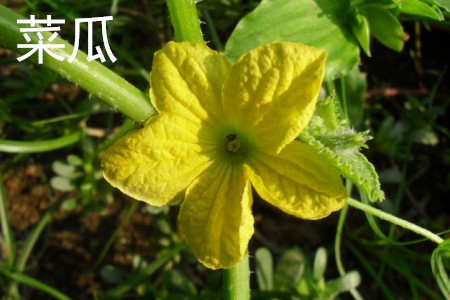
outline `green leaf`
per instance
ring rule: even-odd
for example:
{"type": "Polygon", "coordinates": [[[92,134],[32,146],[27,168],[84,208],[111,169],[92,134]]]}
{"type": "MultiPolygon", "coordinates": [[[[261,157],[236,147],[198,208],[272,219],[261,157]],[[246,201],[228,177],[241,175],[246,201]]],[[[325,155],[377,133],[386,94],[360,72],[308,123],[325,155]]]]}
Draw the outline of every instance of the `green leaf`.
{"type": "Polygon", "coordinates": [[[361,282],[361,278],[360,274],[356,271],[351,271],[349,272],[343,276],[337,279],[326,282],[325,288],[326,292],[331,296],[327,299],[334,299],[331,297],[339,293],[349,291],[356,288],[360,283],[361,282]]]}
{"type": "Polygon", "coordinates": [[[163,250],[159,257],[158,257],[149,264],[141,269],[135,276],[131,276],[123,280],[119,285],[112,289],[107,291],[102,294],[102,299],[120,299],[125,298],[125,294],[130,290],[136,287],[141,284],[147,283],[151,275],[162,268],[168,261],[172,259],[180,253],[180,251],[186,248],[186,244],[178,244],[170,248],[167,248],[163,250]]]}
{"type": "Polygon", "coordinates": [[[370,31],[373,36],[385,46],[399,52],[403,49],[404,41],[404,33],[402,27],[400,23],[394,15],[389,11],[378,5],[368,4],[361,7],[361,12],[366,16],[369,23],[370,31]]]}
{"type": "Polygon", "coordinates": [[[55,189],[60,191],[67,192],[75,190],[76,187],[72,181],[68,178],[59,176],[54,176],[56,177],[51,178],[50,183],[51,186],[55,189]]]}
{"type": "Polygon", "coordinates": [[[68,154],[67,160],[70,165],[75,166],[81,166],[83,164],[83,160],[79,157],[75,155],[71,154],[69,156],[68,154]]]}
{"type": "Polygon", "coordinates": [[[349,5],[349,1],[320,0],[263,0],[255,10],[241,20],[231,35],[225,47],[225,54],[233,61],[237,60],[244,53],[260,45],[280,41],[298,42],[326,50],[328,54],[325,76],[325,80],[331,80],[353,68],[359,62],[359,48],[346,22],[349,5]]]}
{"type": "Polygon", "coordinates": [[[423,2],[419,0],[404,0],[399,3],[400,11],[405,14],[414,15],[416,16],[428,18],[436,20],[443,20],[443,16],[430,6],[423,2]]]}
{"type": "Polygon", "coordinates": [[[450,294],[450,280],[446,270],[446,266],[449,267],[448,260],[450,256],[450,239],[447,239],[440,243],[437,248],[433,251],[431,259],[432,272],[435,277],[439,287],[445,298],[448,298],[450,294]],[[444,263],[444,259],[446,259],[447,264],[444,263]]]}
{"type": "Polygon", "coordinates": [[[377,150],[383,153],[391,155],[401,154],[401,150],[400,145],[408,138],[407,133],[409,129],[408,124],[402,121],[395,121],[393,117],[390,115],[385,118],[385,119],[379,127],[375,137],[375,139],[377,142],[377,150]]]}
{"type": "Polygon", "coordinates": [[[327,264],[327,252],[325,248],[321,247],[316,251],[314,262],[313,271],[313,279],[316,281],[320,281],[323,277],[325,273],[327,264]]]}
{"type": "Polygon", "coordinates": [[[71,179],[74,179],[82,176],[82,172],[77,171],[77,168],[64,162],[57,160],[59,161],[54,161],[52,164],[52,169],[57,175],[71,179]]]}
{"type": "Polygon", "coordinates": [[[366,75],[358,70],[358,68],[354,68],[344,77],[345,81],[345,92],[348,116],[350,122],[353,126],[357,126],[361,123],[363,119],[365,98],[365,94],[367,87],[366,75]]]}
{"type": "Polygon", "coordinates": [[[356,9],[355,8],[352,18],[351,25],[353,33],[357,39],[364,52],[370,57],[371,56],[370,47],[370,30],[369,23],[366,17],[362,14],[356,9]]]}
{"type": "Polygon", "coordinates": [[[299,139],[313,148],[339,170],[341,174],[353,182],[367,193],[371,202],[384,200],[384,194],[381,189],[379,179],[374,167],[359,150],[362,147],[366,147],[365,142],[370,138],[366,132],[360,133],[356,132],[348,126],[347,122],[339,119],[336,99],[331,97],[326,99],[320,100],[317,104],[316,111],[307,128],[300,134],[299,139]]]}
{"type": "Polygon", "coordinates": [[[413,133],[413,141],[419,143],[426,145],[435,146],[437,145],[439,141],[437,136],[435,132],[428,126],[417,129],[413,133]]]}
{"type": "Polygon", "coordinates": [[[100,271],[100,275],[102,279],[109,283],[114,284],[118,284],[122,282],[125,276],[124,272],[118,268],[112,265],[106,265],[102,267],[100,271]]]}
{"type": "Polygon", "coordinates": [[[435,3],[441,7],[442,7],[448,11],[449,13],[450,11],[450,0],[434,0],[435,3]]]}
{"type": "Polygon", "coordinates": [[[168,269],[163,275],[165,283],[165,288],[172,289],[172,293],[175,291],[181,293],[175,297],[176,294],[166,299],[190,299],[186,296],[181,298],[181,294],[188,294],[193,295],[191,294],[196,294],[196,288],[193,282],[188,278],[186,274],[183,273],[176,269],[168,269]]]}
{"type": "Polygon", "coordinates": [[[272,256],[270,252],[267,248],[258,248],[255,253],[256,265],[256,275],[258,283],[259,289],[263,291],[268,291],[273,290],[273,261],[272,256]]]}
{"type": "Polygon", "coordinates": [[[71,211],[77,207],[78,203],[77,199],[73,198],[71,198],[64,201],[63,202],[61,206],[63,210],[67,211],[71,211]]]}
{"type": "Polygon", "coordinates": [[[315,149],[324,157],[328,160],[340,171],[342,175],[349,179],[364,190],[369,196],[371,202],[380,201],[384,199],[384,194],[381,189],[378,177],[374,167],[367,159],[364,155],[359,152],[350,152],[344,153],[340,152],[335,148],[330,148],[326,146],[312,136],[307,136],[306,133],[302,133],[300,139],[304,141],[315,149]]]}
{"type": "Polygon", "coordinates": [[[304,255],[299,248],[293,248],[283,253],[283,254],[277,266],[274,276],[274,284],[278,290],[289,290],[296,286],[305,271],[306,263],[304,255]]]}

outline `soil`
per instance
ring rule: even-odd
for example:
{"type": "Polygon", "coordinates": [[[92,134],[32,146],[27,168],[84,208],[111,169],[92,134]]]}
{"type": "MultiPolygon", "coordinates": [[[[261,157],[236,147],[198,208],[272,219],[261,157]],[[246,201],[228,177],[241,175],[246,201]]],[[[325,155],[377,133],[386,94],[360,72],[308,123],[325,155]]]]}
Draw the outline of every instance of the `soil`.
{"type": "MultiPolygon", "coordinates": [[[[37,244],[27,266],[27,273],[58,289],[76,299],[90,299],[100,294],[100,289],[110,287],[100,276],[98,271],[93,266],[106,243],[129,209],[133,201],[123,196],[119,196],[116,200],[105,206],[100,213],[96,212],[85,213],[81,205],[70,212],[59,208],[53,214],[51,223],[37,244]]],[[[30,164],[16,167],[5,174],[4,181],[9,219],[13,229],[16,242],[27,237],[31,230],[38,222],[47,209],[55,203],[60,195],[59,193],[49,195],[41,179],[41,165],[30,164]]],[[[151,215],[144,210],[138,208],[117,237],[112,248],[103,265],[108,264],[127,270],[131,268],[133,257],[137,255],[148,261],[154,260],[154,254],[148,252],[148,238],[153,229],[151,215]]],[[[28,289],[26,296],[22,299],[49,299],[47,295],[28,289]]]]}

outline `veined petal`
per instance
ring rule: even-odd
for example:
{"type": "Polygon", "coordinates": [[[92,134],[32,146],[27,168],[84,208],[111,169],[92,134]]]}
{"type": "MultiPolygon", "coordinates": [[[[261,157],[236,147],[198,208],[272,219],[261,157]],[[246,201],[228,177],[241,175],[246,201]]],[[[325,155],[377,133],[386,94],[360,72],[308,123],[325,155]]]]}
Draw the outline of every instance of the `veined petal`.
{"type": "Polygon", "coordinates": [[[334,167],[321,157],[308,146],[297,141],[294,141],[283,149],[277,156],[261,153],[257,153],[249,159],[249,173],[252,184],[258,193],[263,199],[287,213],[305,219],[319,219],[327,216],[332,212],[338,210],[343,207],[346,197],[346,193],[339,174],[334,167]]]}
{"type": "Polygon", "coordinates": [[[229,71],[230,64],[226,57],[222,54],[212,50],[205,45],[201,44],[194,44],[185,42],[181,43],[169,42],[159,51],[155,53],[150,79],[151,87],[150,92],[151,100],[158,111],[166,113],[170,112],[188,117],[192,120],[211,120],[215,116],[223,115],[223,110],[221,102],[221,91],[223,83],[229,71]]]}
{"type": "Polygon", "coordinates": [[[101,157],[104,177],[111,185],[119,189],[124,193],[134,198],[148,203],[155,206],[161,206],[169,203],[177,194],[181,192],[201,174],[210,163],[209,148],[199,142],[200,125],[177,116],[173,117],[168,114],[163,114],[149,120],[143,129],[135,130],[127,134],[109,148],[101,157]]]}
{"type": "Polygon", "coordinates": [[[194,254],[204,265],[212,269],[229,268],[237,264],[246,252],[248,243],[254,231],[253,226],[253,217],[251,212],[252,198],[250,182],[245,179],[242,166],[216,163],[206,170],[188,189],[179,215],[180,227],[185,236],[187,242],[191,247],[194,254]]]}
{"type": "Polygon", "coordinates": [[[254,136],[261,147],[267,151],[277,153],[289,143],[294,140],[307,125],[313,113],[323,77],[326,57],[326,52],[299,43],[273,43],[256,48],[246,53],[232,67],[223,88],[223,105],[227,114],[240,129],[249,131],[248,136],[254,136]]]}

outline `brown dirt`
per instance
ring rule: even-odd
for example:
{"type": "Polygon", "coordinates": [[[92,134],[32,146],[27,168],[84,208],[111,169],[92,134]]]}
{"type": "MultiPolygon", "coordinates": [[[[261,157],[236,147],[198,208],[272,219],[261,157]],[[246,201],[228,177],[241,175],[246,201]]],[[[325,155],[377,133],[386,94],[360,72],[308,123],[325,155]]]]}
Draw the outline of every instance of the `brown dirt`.
{"type": "MultiPolygon", "coordinates": [[[[58,289],[76,299],[90,299],[99,294],[102,289],[108,288],[108,284],[103,281],[99,274],[99,270],[93,268],[95,262],[107,241],[119,224],[131,205],[132,199],[118,198],[114,202],[107,204],[101,212],[94,212],[86,213],[81,206],[69,212],[58,208],[53,214],[52,223],[47,227],[51,230],[44,231],[35,247],[27,265],[27,274],[44,282],[58,289]]],[[[41,179],[40,172],[41,166],[31,164],[16,167],[5,174],[4,180],[8,214],[18,249],[15,251],[20,253],[20,242],[25,239],[47,209],[55,203],[60,194],[49,195],[41,179]]],[[[126,271],[131,269],[133,256],[138,255],[149,261],[155,257],[148,249],[148,239],[153,229],[151,215],[140,207],[134,213],[118,236],[112,248],[100,268],[107,262],[126,271]]],[[[31,289],[24,289],[24,299],[48,299],[48,296],[31,289]]]]}

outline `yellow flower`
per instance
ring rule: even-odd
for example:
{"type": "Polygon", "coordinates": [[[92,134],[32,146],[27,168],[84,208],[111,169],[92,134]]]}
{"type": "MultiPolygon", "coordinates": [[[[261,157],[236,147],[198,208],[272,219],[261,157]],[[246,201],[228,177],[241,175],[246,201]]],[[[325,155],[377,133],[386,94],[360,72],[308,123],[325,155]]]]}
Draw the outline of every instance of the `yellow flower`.
{"type": "Polygon", "coordinates": [[[169,203],[178,195],[184,195],[179,216],[180,227],[195,256],[206,266],[213,269],[233,267],[244,255],[253,232],[252,199],[252,186],[263,199],[287,213],[305,219],[317,219],[325,217],[343,206],[346,195],[338,172],[307,145],[295,140],[312,116],[323,76],[326,52],[297,43],[274,43],[251,50],[232,65],[223,54],[200,44],[170,42],[155,54],[151,75],[151,99],[159,114],[147,121],[144,128],[130,132],[107,150],[102,157],[105,179],[126,194],[155,206],[162,206],[169,203]]]}

